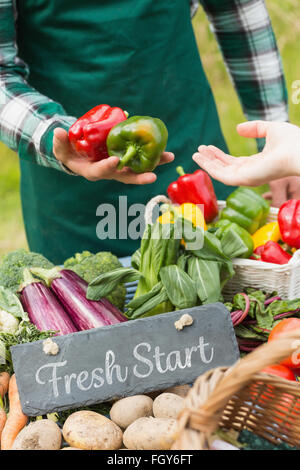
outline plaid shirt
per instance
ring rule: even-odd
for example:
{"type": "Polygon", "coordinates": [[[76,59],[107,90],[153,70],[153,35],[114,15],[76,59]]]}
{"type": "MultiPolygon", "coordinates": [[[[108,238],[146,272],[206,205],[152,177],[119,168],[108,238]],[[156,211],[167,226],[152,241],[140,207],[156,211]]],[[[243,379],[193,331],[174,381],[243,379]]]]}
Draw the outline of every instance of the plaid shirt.
{"type": "MultiPolygon", "coordinates": [[[[201,0],[202,5],[210,21],[221,49],[226,65],[236,89],[246,116],[249,120],[260,119],[282,121],[288,120],[286,90],[281,62],[270,20],[264,0],[201,0]]],[[[16,0],[0,0],[0,140],[13,150],[17,151],[20,157],[47,167],[69,172],[54,156],[52,148],[53,130],[57,127],[68,128],[77,118],[67,115],[62,106],[32,88],[27,81],[29,70],[27,65],[17,57],[15,23],[17,15],[16,0]]],[[[191,15],[197,11],[198,0],[191,0],[191,15]]]]}

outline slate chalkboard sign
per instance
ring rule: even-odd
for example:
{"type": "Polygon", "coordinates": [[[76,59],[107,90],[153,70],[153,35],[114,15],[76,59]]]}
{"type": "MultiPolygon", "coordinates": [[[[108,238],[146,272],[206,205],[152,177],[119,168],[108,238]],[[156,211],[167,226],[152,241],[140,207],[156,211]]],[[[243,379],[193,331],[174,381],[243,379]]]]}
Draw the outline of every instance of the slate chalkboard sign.
{"type": "Polygon", "coordinates": [[[43,341],[18,345],[11,348],[13,362],[22,406],[24,413],[30,416],[44,415],[51,412],[80,407],[102,402],[115,397],[121,397],[165,389],[170,386],[191,383],[200,375],[209,369],[219,366],[229,366],[235,363],[239,357],[239,352],[230,315],[224,304],[216,303],[105,327],[53,338],[59,347],[59,352],[55,355],[47,355],[43,350],[43,341]],[[186,326],[179,332],[173,324],[187,312],[193,319],[192,325],[186,326]]]}

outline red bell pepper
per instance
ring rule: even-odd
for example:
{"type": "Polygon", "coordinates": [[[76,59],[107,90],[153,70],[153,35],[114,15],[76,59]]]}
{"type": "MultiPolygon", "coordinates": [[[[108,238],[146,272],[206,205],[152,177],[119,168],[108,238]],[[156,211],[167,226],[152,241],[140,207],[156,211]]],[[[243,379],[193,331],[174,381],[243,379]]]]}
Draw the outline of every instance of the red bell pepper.
{"type": "MultiPolygon", "coordinates": [[[[261,261],[277,264],[284,265],[282,264],[287,264],[292,257],[291,255],[284,250],[283,249],[277,242],[270,241],[263,245],[263,249],[258,251],[261,251],[260,256],[261,254],[261,261]]],[[[257,250],[260,248],[262,247],[258,247],[257,250]]]]}
{"type": "Polygon", "coordinates": [[[295,248],[300,249],[300,200],[290,199],[283,204],[280,208],[278,216],[278,220],[282,241],[286,243],[290,246],[295,248]]]}
{"type": "Polygon", "coordinates": [[[169,185],[167,191],[168,195],[172,202],[177,204],[190,203],[203,205],[204,209],[204,217],[207,222],[212,221],[218,214],[218,207],[216,195],[213,186],[212,182],[208,174],[202,170],[198,170],[191,174],[185,174],[182,167],[177,167],[176,170],[180,176],[177,181],[174,182],[169,185]]]}
{"type": "Polygon", "coordinates": [[[120,108],[116,107],[111,107],[105,104],[101,104],[93,108],[77,120],[69,129],[69,140],[74,150],[78,152],[81,155],[93,161],[98,161],[109,157],[106,142],[107,137],[110,131],[114,126],[127,119],[128,114],[120,108]]]}
{"type": "Polygon", "coordinates": [[[264,250],[265,245],[261,245],[257,247],[253,252],[252,256],[250,256],[250,259],[259,260],[261,260],[261,255],[264,250]]]}

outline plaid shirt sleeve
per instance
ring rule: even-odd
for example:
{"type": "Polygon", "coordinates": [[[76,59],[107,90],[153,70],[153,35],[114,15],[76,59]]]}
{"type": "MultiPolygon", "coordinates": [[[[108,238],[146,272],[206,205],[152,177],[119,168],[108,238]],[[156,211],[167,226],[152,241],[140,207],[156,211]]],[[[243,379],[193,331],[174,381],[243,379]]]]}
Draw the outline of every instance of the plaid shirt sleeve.
{"type": "Polygon", "coordinates": [[[61,105],[51,100],[34,89],[27,84],[28,72],[28,66],[17,57],[17,48],[15,38],[16,0],[0,0],[0,129],[0,140],[10,148],[17,152],[21,158],[49,167],[70,173],[55,157],[52,150],[53,132],[56,127],[61,127],[68,129],[76,119],[67,115],[61,105]]]}
{"type": "Polygon", "coordinates": [[[246,117],[250,120],[258,119],[276,121],[288,121],[287,94],[282,65],[270,19],[264,0],[200,0],[211,24],[221,49],[227,68],[236,88],[246,117]]]}

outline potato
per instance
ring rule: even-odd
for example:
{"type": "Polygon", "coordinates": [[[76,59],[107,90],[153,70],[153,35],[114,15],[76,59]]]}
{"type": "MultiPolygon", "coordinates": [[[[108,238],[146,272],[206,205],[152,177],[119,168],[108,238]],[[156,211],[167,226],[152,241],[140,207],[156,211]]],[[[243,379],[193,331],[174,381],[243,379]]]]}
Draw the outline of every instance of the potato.
{"type": "Polygon", "coordinates": [[[154,400],[158,395],[159,395],[165,391],[163,390],[156,390],[158,391],[153,391],[145,394],[154,400]]]}
{"type": "Polygon", "coordinates": [[[84,450],[82,449],[81,449],[73,447],[65,447],[60,450],[65,450],[63,451],[68,450],[84,450]]]}
{"type": "Polygon", "coordinates": [[[177,430],[177,421],[173,419],[144,417],[133,422],[125,431],[123,437],[123,441],[126,448],[132,450],[165,450],[170,449],[175,438],[175,434],[177,430]]]}
{"type": "Polygon", "coordinates": [[[154,401],[153,406],[153,411],[154,417],[159,418],[168,418],[177,419],[178,416],[183,407],[184,400],[185,399],[173,393],[163,393],[157,397],[154,401]]]}
{"type": "Polygon", "coordinates": [[[43,419],[31,423],[20,431],[16,438],[12,447],[12,450],[60,450],[62,438],[61,431],[57,424],[53,421],[48,419],[43,419]]]}
{"type": "Polygon", "coordinates": [[[65,440],[70,446],[86,450],[114,450],[119,449],[122,445],[122,438],[123,434],[121,430],[114,422],[100,414],[89,410],[81,410],[70,415],[65,422],[63,428],[63,435],[65,440]]]}
{"type": "Polygon", "coordinates": [[[111,409],[110,413],[110,417],[112,421],[113,421],[122,428],[126,429],[128,426],[139,418],[153,416],[153,400],[149,397],[145,395],[136,395],[134,396],[128,397],[121,399],[114,403],[111,409]]]}
{"type": "Polygon", "coordinates": [[[165,390],[164,392],[168,393],[172,393],[182,397],[186,397],[190,390],[191,390],[191,386],[187,385],[180,385],[172,387],[171,387],[165,390]]]}

